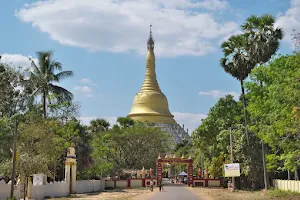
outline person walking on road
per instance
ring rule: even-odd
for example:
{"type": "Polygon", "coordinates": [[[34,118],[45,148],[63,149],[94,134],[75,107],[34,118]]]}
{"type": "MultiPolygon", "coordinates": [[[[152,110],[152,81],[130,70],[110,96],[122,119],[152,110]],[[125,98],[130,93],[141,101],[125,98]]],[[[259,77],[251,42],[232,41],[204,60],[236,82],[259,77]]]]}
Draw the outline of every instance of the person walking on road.
{"type": "Polygon", "coordinates": [[[152,179],[150,182],[150,187],[152,193],[153,191],[153,187],[154,183],[152,179]]]}
{"type": "Polygon", "coordinates": [[[161,181],[160,180],[158,183],[159,190],[161,193],[162,185],[161,181]]]}
{"type": "Polygon", "coordinates": [[[164,190],[164,186],[163,188],[164,184],[165,183],[161,182],[161,188],[163,192],[164,190]]]}

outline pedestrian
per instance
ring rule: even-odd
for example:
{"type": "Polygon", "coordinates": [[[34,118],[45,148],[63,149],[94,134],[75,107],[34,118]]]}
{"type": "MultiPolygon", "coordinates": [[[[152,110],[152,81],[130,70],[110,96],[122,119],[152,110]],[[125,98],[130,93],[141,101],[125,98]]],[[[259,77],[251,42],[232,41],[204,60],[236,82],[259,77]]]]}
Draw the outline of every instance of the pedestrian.
{"type": "Polygon", "coordinates": [[[164,187],[163,189],[164,184],[165,183],[161,182],[161,187],[162,191],[164,191],[164,187]]]}
{"type": "Polygon", "coordinates": [[[158,182],[159,190],[161,193],[162,185],[161,181],[158,182]]]}
{"type": "Polygon", "coordinates": [[[150,182],[150,187],[152,193],[153,191],[153,187],[154,183],[152,179],[150,182]]]}

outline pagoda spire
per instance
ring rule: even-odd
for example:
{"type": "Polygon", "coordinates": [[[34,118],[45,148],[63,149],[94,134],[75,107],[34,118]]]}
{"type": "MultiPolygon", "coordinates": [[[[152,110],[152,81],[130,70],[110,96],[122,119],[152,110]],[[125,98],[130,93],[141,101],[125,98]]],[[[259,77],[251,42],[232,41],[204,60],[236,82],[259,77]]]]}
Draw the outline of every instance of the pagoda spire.
{"type": "Polygon", "coordinates": [[[140,92],[152,90],[150,91],[156,91],[161,93],[161,91],[158,83],[156,78],[155,63],[154,45],[154,41],[151,28],[152,28],[152,25],[150,23],[150,32],[149,37],[147,43],[147,49],[146,64],[146,72],[144,82],[141,88],[140,92]]]}
{"type": "Polygon", "coordinates": [[[134,99],[131,111],[128,116],[129,117],[135,120],[141,121],[145,121],[153,123],[162,124],[177,124],[173,118],[174,117],[170,112],[168,105],[168,101],[166,97],[162,92],[160,88],[156,78],[155,61],[154,46],[154,42],[152,30],[152,24],[150,24],[150,31],[147,43],[146,67],[146,71],[144,81],[140,90],[136,95],[134,99]]]}

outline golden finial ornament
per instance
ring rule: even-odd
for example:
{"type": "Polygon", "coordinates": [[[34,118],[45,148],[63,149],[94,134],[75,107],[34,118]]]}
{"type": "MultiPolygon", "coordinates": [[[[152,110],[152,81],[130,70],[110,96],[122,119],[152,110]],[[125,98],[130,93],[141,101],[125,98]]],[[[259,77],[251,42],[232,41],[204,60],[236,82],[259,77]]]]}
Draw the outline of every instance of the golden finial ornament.
{"type": "Polygon", "coordinates": [[[157,159],[161,159],[160,153],[157,159]]]}
{"type": "Polygon", "coordinates": [[[182,159],[186,158],[184,156],[184,153],[181,157],[181,159],[182,159]]]}
{"type": "Polygon", "coordinates": [[[166,154],[165,158],[167,159],[168,158],[168,154],[166,154]]]}
{"type": "Polygon", "coordinates": [[[176,155],[174,153],[173,158],[176,158],[176,155]]]}

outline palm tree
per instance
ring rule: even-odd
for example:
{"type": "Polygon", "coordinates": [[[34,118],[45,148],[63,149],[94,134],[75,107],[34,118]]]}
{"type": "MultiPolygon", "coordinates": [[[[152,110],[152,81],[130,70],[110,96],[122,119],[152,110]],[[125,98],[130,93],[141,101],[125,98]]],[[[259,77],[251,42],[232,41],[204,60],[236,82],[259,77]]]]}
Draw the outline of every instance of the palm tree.
{"type": "Polygon", "coordinates": [[[106,131],[109,129],[110,125],[110,124],[107,120],[103,119],[94,119],[96,120],[91,120],[89,129],[94,133],[96,133],[106,131]]]}
{"type": "MultiPolygon", "coordinates": [[[[254,15],[248,18],[242,26],[243,31],[244,31],[247,38],[247,49],[251,57],[255,62],[257,64],[261,65],[267,62],[271,59],[272,55],[274,55],[278,49],[280,45],[280,41],[283,37],[283,30],[280,28],[274,28],[275,19],[272,15],[266,14],[260,17],[254,15]]],[[[265,151],[264,142],[265,141],[261,140],[262,148],[263,159],[264,179],[265,189],[268,189],[268,181],[266,164],[265,151]]],[[[264,87],[262,81],[260,81],[260,88],[264,87]]],[[[261,93],[261,99],[263,96],[261,93]]]]}
{"type": "Polygon", "coordinates": [[[53,59],[53,51],[48,51],[46,52],[36,52],[38,61],[37,65],[32,59],[30,59],[33,70],[30,73],[30,80],[33,85],[33,91],[32,95],[35,97],[41,95],[42,99],[42,106],[44,118],[46,118],[46,110],[47,108],[46,103],[48,95],[52,93],[58,96],[60,100],[71,101],[73,97],[72,93],[64,88],[54,84],[55,83],[59,83],[62,79],[73,76],[73,71],[62,71],[62,64],[59,62],[53,59]],[[54,72],[59,71],[58,74],[54,72]]]}
{"type": "Polygon", "coordinates": [[[247,50],[255,62],[260,65],[269,61],[270,59],[276,52],[280,46],[280,41],[283,37],[283,29],[274,27],[275,19],[272,15],[266,14],[260,17],[253,15],[247,19],[245,23],[242,26],[243,31],[244,31],[247,38],[247,50]]]}
{"type": "Polygon", "coordinates": [[[246,35],[242,34],[241,35],[237,35],[231,36],[228,40],[228,41],[223,42],[221,46],[223,50],[224,54],[224,57],[220,60],[220,64],[226,72],[240,81],[242,94],[242,98],[244,110],[245,129],[248,145],[249,143],[248,131],[247,127],[248,119],[247,121],[246,105],[244,85],[244,81],[248,76],[251,71],[255,66],[254,62],[251,58],[249,54],[246,50],[247,41],[245,36],[246,35]]]}
{"type": "Polygon", "coordinates": [[[126,128],[130,127],[135,124],[134,120],[130,119],[132,118],[126,117],[119,117],[118,116],[117,121],[119,124],[121,128],[126,128]]]}

